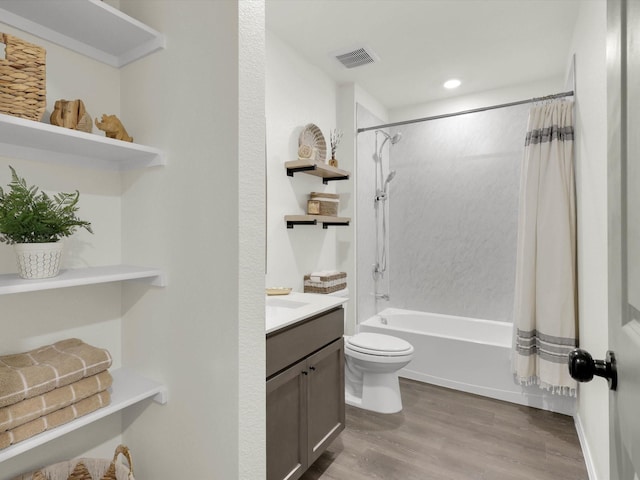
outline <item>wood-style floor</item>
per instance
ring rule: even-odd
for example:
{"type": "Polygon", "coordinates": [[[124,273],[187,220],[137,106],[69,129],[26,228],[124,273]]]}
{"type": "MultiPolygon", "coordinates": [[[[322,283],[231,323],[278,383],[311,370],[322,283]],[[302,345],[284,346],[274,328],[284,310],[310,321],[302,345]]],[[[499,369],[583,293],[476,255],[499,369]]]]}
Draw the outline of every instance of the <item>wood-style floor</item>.
{"type": "Polygon", "coordinates": [[[346,428],[340,436],[303,476],[301,480],[470,480],[587,480],[588,476],[573,421],[571,417],[469,394],[409,380],[400,379],[404,410],[398,414],[384,415],[347,406],[346,428]]]}

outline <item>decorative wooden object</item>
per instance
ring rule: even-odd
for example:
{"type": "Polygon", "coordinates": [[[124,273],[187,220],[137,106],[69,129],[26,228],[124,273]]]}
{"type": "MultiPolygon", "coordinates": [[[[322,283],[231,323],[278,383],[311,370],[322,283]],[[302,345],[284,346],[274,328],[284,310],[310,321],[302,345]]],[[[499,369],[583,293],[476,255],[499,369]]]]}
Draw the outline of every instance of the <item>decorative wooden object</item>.
{"type": "Polygon", "coordinates": [[[96,117],[95,123],[98,129],[105,131],[107,137],[129,142],[133,142],[133,137],[129,136],[121,122],[116,115],[110,115],[102,114],[102,120],[100,121],[96,117]]]}
{"type": "Polygon", "coordinates": [[[0,57],[0,113],[11,115],[36,121],[41,120],[46,108],[46,50],[36,45],[27,42],[11,35],[0,33],[0,43],[5,44],[5,53],[4,58],[0,57]]]}
{"type": "Polygon", "coordinates": [[[320,215],[320,201],[316,200],[308,200],[307,203],[307,214],[310,215],[320,215]]]}
{"type": "Polygon", "coordinates": [[[314,149],[311,145],[303,144],[299,146],[298,151],[298,158],[301,159],[312,159],[313,156],[314,158],[314,153],[315,153],[314,149]]]}
{"type": "Polygon", "coordinates": [[[54,110],[50,117],[50,123],[57,126],[91,133],[93,128],[92,118],[87,112],[83,101],[79,99],[69,101],[62,99],[55,102],[54,110]]]}
{"type": "Polygon", "coordinates": [[[340,195],[338,194],[325,193],[311,192],[308,202],[308,214],[318,214],[324,216],[331,216],[336,217],[338,213],[340,195]],[[310,211],[310,205],[313,202],[317,203],[317,211],[315,212],[310,211]]]}
{"type": "Polygon", "coordinates": [[[326,163],[326,144],[325,139],[319,127],[314,124],[307,124],[299,136],[299,140],[298,144],[299,148],[298,153],[300,159],[307,159],[312,161],[326,163]],[[300,147],[305,146],[306,146],[301,152],[300,147]],[[311,150],[305,148],[310,146],[311,150]]]}

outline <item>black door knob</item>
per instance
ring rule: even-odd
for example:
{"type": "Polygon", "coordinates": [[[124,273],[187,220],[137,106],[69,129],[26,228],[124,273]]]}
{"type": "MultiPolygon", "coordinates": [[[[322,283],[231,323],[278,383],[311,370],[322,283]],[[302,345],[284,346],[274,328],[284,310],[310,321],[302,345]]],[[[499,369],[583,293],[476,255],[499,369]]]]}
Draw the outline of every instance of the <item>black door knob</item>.
{"type": "Polygon", "coordinates": [[[592,380],[594,376],[599,376],[607,379],[610,390],[616,390],[617,386],[617,374],[615,356],[613,351],[607,351],[606,360],[594,360],[587,350],[575,349],[568,354],[568,366],[571,377],[580,382],[588,382],[592,380]]]}

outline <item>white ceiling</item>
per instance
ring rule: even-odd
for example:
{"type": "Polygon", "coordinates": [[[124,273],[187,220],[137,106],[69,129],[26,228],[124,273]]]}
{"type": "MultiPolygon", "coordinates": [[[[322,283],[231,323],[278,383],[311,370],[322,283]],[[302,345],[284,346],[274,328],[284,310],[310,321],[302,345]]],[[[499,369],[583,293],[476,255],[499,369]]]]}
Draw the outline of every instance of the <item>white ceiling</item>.
{"type": "Polygon", "coordinates": [[[552,78],[564,78],[568,63],[571,38],[580,2],[593,0],[266,0],[267,28],[339,83],[354,81],[388,108],[393,108],[510,86],[514,86],[552,78]],[[336,59],[329,56],[330,52],[366,44],[381,58],[379,62],[347,70],[336,59]],[[449,91],[442,87],[443,82],[453,76],[463,81],[461,88],[449,91]]]}

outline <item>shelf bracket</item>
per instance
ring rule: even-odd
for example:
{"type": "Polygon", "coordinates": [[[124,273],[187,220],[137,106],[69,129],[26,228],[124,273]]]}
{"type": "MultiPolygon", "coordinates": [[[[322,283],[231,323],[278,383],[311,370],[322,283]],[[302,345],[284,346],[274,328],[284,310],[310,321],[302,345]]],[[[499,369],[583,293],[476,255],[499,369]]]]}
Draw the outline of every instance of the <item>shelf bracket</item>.
{"type": "Polygon", "coordinates": [[[293,177],[295,173],[300,172],[311,171],[316,170],[317,167],[315,165],[311,165],[311,166],[300,167],[292,168],[287,168],[287,176],[293,177]]]}
{"type": "Polygon", "coordinates": [[[288,221],[286,222],[288,230],[289,229],[293,229],[295,225],[315,225],[317,224],[317,220],[311,220],[305,221],[299,220],[301,221],[288,221]]]}
{"type": "Polygon", "coordinates": [[[345,222],[323,222],[322,228],[326,230],[328,226],[349,226],[349,222],[343,223],[345,222]]]}
{"type": "Polygon", "coordinates": [[[168,282],[167,279],[167,274],[163,272],[163,273],[151,278],[150,284],[153,286],[160,287],[166,287],[168,282]]]}
{"type": "Polygon", "coordinates": [[[154,397],[153,395],[153,401],[161,405],[165,405],[168,401],[168,390],[164,387],[162,390],[158,392],[154,397]]]}
{"type": "Polygon", "coordinates": [[[336,181],[343,180],[347,180],[349,179],[349,175],[345,175],[347,176],[328,177],[324,177],[322,181],[324,185],[325,184],[328,184],[329,181],[336,181]]]}

